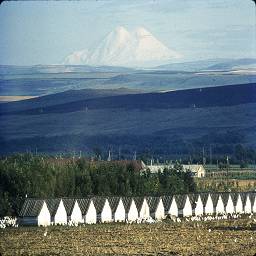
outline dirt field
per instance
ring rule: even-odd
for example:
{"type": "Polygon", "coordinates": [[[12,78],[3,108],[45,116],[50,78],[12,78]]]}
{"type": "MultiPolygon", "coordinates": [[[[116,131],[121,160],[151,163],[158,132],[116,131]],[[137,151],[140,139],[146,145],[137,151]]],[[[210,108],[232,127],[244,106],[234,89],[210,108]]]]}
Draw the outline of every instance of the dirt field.
{"type": "Polygon", "coordinates": [[[245,220],[216,221],[212,222],[175,223],[167,222],[152,224],[109,224],[89,225],[77,227],[51,227],[45,228],[29,227],[24,227],[0,230],[0,255],[69,255],[174,255],[212,255],[253,256],[256,252],[256,220],[250,219],[245,220]],[[47,231],[47,235],[43,234],[47,231]]]}

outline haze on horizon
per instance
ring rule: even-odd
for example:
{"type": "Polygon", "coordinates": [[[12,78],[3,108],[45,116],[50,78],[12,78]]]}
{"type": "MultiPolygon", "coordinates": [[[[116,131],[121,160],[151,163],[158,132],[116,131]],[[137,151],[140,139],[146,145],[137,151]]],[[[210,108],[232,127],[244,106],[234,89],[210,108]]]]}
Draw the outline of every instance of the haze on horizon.
{"type": "Polygon", "coordinates": [[[117,27],[122,26],[132,30],[136,27],[144,27],[148,30],[167,47],[182,55],[178,62],[207,59],[224,58],[246,58],[255,57],[254,40],[255,31],[254,24],[254,5],[252,0],[197,0],[189,1],[185,0],[153,1],[82,1],[58,2],[54,1],[32,2],[28,1],[3,2],[0,7],[0,30],[1,34],[0,41],[0,64],[8,65],[60,64],[67,55],[75,51],[89,49],[104,38],[107,34],[117,27]]]}

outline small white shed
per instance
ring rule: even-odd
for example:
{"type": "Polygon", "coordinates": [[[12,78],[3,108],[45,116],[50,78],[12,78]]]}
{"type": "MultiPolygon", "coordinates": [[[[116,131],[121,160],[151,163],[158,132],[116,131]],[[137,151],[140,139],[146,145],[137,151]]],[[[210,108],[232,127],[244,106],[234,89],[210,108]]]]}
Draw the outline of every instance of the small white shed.
{"type": "Polygon", "coordinates": [[[57,225],[66,225],[67,223],[67,212],[62,199],[60,198],[56,199],[48,199],[47,198],[46,203],[49,209],[51,215],[51,219],[54,224],[57,225]]]}
{"type": "Polygon", "coordinates": [[[103,197],[94,197],[93,200],[93,202],[95,206],[97,214],[97,221],[103,223],[108,222],[112,222],[112,213],[110,205],[108,199],[103,197]]]}
{"type": "Polygon", "coordinates": [[[147,197],[147,202],[149,206],[150,212],[151,217],[155,219],[156,220],[160,220],[165,218],[165,211],[163,202],[161,197],[147,197]]]}
{"type": "Polygon", "coordinates": [[[135,197],[134,199],[138,212],[138,214],[139,218],[144,219],[146,219],[150,217],[150,211],[149,206],[145,197],[135,197]]]}
{"type": "Polygon", "coordinates": [[[126,215],[125,214],[125,209],[122,198],[118,197],[109,197],[109,203],[111,208],[112,214],[112,218],[114,222],[124,222],[125,220],[126,215]]]}
{"type": "Polygon", "coordinates": [[[136,221],[139,217],[138,211],[137,207],[133,198],[129,197],[125,197],[121,199],[123,199],[123,202],[126,214],[126,220],[129,221],[136,221]]]}
{"type": "Polygon", "coordinates": [[[51,221],[50,211],[49,210],[47,206],[45,201],[41,199],[26,199],[22,207],[20,214],[20,218],[21,224],[26,225],[48,226],[50,225],[51,221]]]}
{"type": "Polygon", "coordinates": [[[82,213],[83,221],[84,223],[89,224],[95,224],[97,221],[97,216],[96,209],[94,205],[93,200],[90,198],[80,198],[82,199],[78,199],[77,201],[82,213]]]}

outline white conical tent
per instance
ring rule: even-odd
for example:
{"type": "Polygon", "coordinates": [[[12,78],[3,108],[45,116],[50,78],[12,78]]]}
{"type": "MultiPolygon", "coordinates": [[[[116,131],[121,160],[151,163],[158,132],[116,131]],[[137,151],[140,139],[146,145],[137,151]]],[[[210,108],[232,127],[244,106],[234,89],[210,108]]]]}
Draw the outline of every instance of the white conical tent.
{"type": "Polygon", "coordinates": [[[202,216],[204,213],[204,209],[202,200],[200,195],[198,195],[195,202],[195,208],[194,210],[195,216],[202,216]]]}
{"type": "Polygon", "coordinates": [[[67,224],[67,213],[63,203],[63,202],[62,198],[59,203],[58,207],[54,216],[54,223],[56,224],[63,225],[67,224]]]}
{"type": "Polygon", "coordinates": [[[218,195],[218,197],[215,213],[218,214],[224,214],[225,212],[225,207],[223,202],[222,197],[221,195],[218,195]]]}
{"type": "Polygon", "coordinates": [[[172,215],[170,216],[174,216],[178,217],[179,213],[177,204],[176,199],[176,198],[177,197],[173,196],[169,211],[168,210],[168,214],[172,215]]]}
{"type": "Polygon", "coordinates": [[[229,193],[227,203],[225,208],[225,212],[228,214],[232,214],[235,213],[235,208],[233,200],[230,194],[229,193]]]}
{"type": "Polygon", "coordinates": [[[72,212],[70,218],[71,221],[75,223],[83,223],[83,219],[81,210],[78,204],[77,200],[75,200],[75,201],[72,212]]]}
{"type": "Polygon", "coordinates": [[[211,194],[208,194],[207,197],[206,203],[204,208],[204,212],[207,216],[207,214],[212,215],[214,212],[214,208],[212,199],[211,194]]]}
{"type": "Polygon", "coordinates": [[[245,195],[246,198],[245,199],[244,212],[248,214],[252,212],[252,205],[251,204],[250,195],[248,194],[245,195]]]}
{"type": "Polygon", "coordinates": [[[237,198],[236,209],[236,213],[243,213],[244,212],[243,208],[243,204],[242,199],[240,193],[239,193],[237,198]]]}
{"type": "Polygon", "coordinates": [[[185,204],[183,210],[183,216],[185,217],[192,216],[193,212],[192,210],[192,206],[188,195],[187,194],[185,204]]]}

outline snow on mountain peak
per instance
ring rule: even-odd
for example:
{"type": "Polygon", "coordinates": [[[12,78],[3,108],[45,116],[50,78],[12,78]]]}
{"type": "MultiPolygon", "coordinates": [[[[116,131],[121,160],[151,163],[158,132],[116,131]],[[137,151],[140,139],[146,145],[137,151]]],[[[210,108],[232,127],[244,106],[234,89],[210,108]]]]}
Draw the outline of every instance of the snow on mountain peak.
{"type": "Polygon", "coordinates": [[[114,66],[123,66],[132,67],[136,66],[140,67],[157,65],[166,63],[168,61],[174,58],[179,58],[180,55],[167,47],[157,39],[148,31],[145,28],[141,27],[136,28],[133,32],[129,32],[126,28],[119,26],[107,35],[95,48],[88,50],[76,51],[65,58],[64,64],[73,64],[71,65],[83,64],[97,66],[103,65],[114,66]]]}
{"type": "Polygon", "coordinates": [[[135,30],[135,35],[139,37],[149,36],[153,36],[151,33],[144,28],[142,27],[137,27],[135,30]]]}

